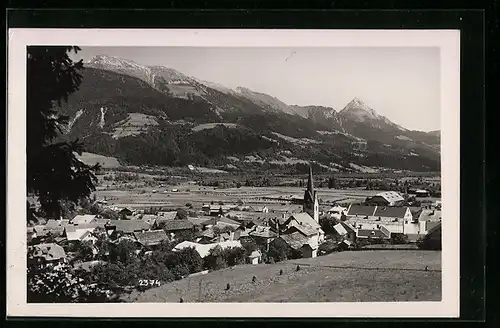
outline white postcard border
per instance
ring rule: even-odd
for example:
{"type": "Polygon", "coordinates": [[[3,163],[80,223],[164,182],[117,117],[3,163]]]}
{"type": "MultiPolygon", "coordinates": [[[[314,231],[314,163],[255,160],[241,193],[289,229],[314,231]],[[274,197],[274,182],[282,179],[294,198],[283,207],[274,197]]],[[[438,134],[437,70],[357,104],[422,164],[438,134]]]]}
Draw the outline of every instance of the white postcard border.
{"type": "Polygon", "coordinates": [[[460,139],[459,115],[460,111],[460,34],[458,30],[261,30],[146,29],[9,29],[8,58],[8,148],[7,234],[7,316],[85,317],[417,317],[459,317],[459,251],[460,139]],[[156,303],[114,304],[27,304],[26,299],[26,208],[25,204],[26,194],[26,45],[128,46],[265,47],[439,47],[441,70],[441,151],[443,216],[442,297],[442,302],[377,302],[347,303],[156,303]]]}

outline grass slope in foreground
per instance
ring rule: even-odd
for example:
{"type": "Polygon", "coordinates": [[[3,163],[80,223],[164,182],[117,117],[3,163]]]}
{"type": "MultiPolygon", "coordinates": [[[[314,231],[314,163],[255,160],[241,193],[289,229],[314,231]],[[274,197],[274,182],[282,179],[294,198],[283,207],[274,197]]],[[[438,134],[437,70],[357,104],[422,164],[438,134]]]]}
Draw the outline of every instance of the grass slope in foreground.
{"type": "Polygon", "coordinates": [[[273,264],[243,265],[212,272],[205,275],[182,279],[144,292],[130,302],[179,302],[181,296],[185,302],[344,302],[437,301],[441,301],[441,251],[357,251],[337,253],[312,259],[297,259],[273,264]],[[229,282],[230,290],[224,290],[229,282]],[[295,270],[299,263],[300,271],[295,270]],[[252,282],[253,275],[257,281],[252,282]],[[283,269],[283,275],[278,273],[283,269]]]}

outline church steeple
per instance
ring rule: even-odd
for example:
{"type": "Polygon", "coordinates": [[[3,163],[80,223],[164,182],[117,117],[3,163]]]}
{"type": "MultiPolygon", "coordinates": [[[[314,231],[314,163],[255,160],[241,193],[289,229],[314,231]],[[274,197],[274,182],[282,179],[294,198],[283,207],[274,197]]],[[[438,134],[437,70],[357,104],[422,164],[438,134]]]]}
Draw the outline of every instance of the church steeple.
{"type": "Polygon", "coordinates": [[[309,173],[307,187],[307,191],[311,193],[311,196],[314,196],[313,178],[312,171],[312,166],[310,163],[309,168],[309,173]]]}
{"type": "Polygon", "coordinates": [[[319,204],[317,196],[315,191],[314,191],[312,171],[312,164],[309,167],[309,174],[308,179],[307,188],[304,193],[303,211],[309,213],[315,221],[319,223],[319,204]]]}

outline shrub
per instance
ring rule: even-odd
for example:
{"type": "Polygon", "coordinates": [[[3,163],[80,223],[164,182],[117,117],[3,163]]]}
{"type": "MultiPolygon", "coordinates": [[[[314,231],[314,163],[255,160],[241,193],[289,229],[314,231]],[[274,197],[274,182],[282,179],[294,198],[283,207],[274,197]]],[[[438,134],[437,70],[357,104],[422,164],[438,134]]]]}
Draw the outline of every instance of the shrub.
{"type": "Polygon", "coordinates": [[[181,208],[180,207],[177,211],[177,215],[176,215],[175,219],[180,220],[187,220],[188,216],[188,214],[186,210],[181,208]]]}
{"type": "Polygon", "coordinates": [[[182,263],[182,264],[175,266],[171,269],[171,271],[175,278],[177,280],[187,276],[190,272],[188,267],[186,264],[182,263]]]}
{"type": "Polygon", "coordinates": [[[217,246],[210,249],[208,256],[205,257],[205,267],[210,270],[218,270],[227,267],[227,263],[224,257],[222,248],[219,246],[217,246]]]}
{"type": "Polygon", "coordinates": [[[181,262],[181,264],[185,264],[187,266],[189,273],[195,273],[203,270],[203,260],[199,254],[195,249],[194,247],[188,247],[190,248],[185,248],[178,252],[177,253],[180,258],[181,262]]]}
{"type": "Polygon", "coordinates": [[[94,255],[94,248],[91,242],[87,241],[81,241],[83,242],[79,242],[76,246],[74,260],[79,261],[89,261],[93,259],[94,255]]]}
{"type": "Polygon", "coordinates": [[[268,256],[274,258],[275,261],[278,262],[285,260],[286,260],[292,256],[290,248],[286,243],[286,242],[279,238],[274,240],[273,240],[269,246],[268,256]]]}
{"type": "Polygon", "coordinates": [[[103,289],[100,284],[90,284],[85,281],[82,271],[74,271],[71,266],[64,264],[53,267],[49,266],[45,267],[34,264],[28,265],[27,276],[27,301],[31,303],[71,303],[75,302],[90,303],[101,303],[109,300],[106,289],[103,289]]]}
{"type": "Polygon", "coordinates": [[[227,265],[232,266],[241,264],[245,264],[246,257],[245,250],[244,248],[238,247],[231,247],[224,250],[223,249],[222,255],[227,265]]]}
{"type": "Polygon", "coordinates": [[[409,242],[408,236],[403,234],[392,234],[391,237],[391,244],[398,245],[404,244],[408,244],[409,242]]]}

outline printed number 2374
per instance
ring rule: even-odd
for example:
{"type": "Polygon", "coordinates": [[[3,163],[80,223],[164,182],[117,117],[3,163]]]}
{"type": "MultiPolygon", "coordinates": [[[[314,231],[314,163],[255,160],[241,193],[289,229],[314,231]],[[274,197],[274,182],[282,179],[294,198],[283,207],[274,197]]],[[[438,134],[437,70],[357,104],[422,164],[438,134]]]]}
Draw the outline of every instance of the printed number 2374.
{"type": "Polygon", "coordinates": [[[155,280],[139,279],[139,286],[150,287],[156,286],[160,286],[160,282],[159,280],[155,280]]]}

